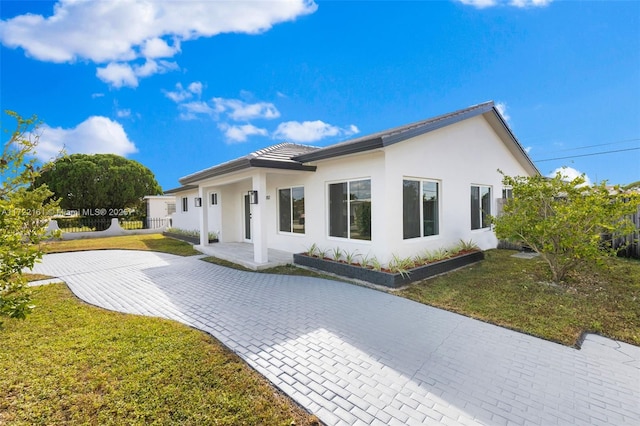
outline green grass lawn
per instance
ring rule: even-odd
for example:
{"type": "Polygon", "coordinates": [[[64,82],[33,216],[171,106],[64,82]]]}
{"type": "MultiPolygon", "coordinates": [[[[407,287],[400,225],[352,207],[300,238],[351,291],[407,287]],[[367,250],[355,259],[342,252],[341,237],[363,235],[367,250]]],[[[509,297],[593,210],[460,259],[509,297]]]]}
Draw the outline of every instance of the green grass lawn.
{"type": "Polygon", "coordinates": [[[293,420],[298,425],[313,425],[314,419],[285,396],[279,393],[240,359],[206,334],[172,321],[117,313],[90,306],[80,301],[62,283],[38,288],[34,302],[38,308],[25,320],[7,319],[0,335],[0,424],[22,425],[85,424],[116,425],[178,424],[183,425],[290,425],[293,420]]]}
{"type": "Polygon", "coordinates": [[[589,331],[640,346],[640,261],[616,258],[608,259],[604,268],[590,266],[580,273],[571,275],[565,286],[549,285],[550,277],[546,264],[540,259],[518,259],[510,256],[517,252],[506,250],[485,251],[486,259],[478,264],[438,277],[416,283],[396,293],[403,297],[448,310],[568,345],[575,345],[583,331],[589,331]]]}
{"type": "Polygon", "coordinates": [[[188,256],[200,254],[191,244],[175,239],[166,237],[160,234],[147,234],[141,235],[122,236],[90,239],[71,240],[59,241],[51,241],[42,243],[42,248],[45,253],[51,253],[90,250],[105,249],[125,249],[155,251],[162,252],[184,256],[188,256]]]}

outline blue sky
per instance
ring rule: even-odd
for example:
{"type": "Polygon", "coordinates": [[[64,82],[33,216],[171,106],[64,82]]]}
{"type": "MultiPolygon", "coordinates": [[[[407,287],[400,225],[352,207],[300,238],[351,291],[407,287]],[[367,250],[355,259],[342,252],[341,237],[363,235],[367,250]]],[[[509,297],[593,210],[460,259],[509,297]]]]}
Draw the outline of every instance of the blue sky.
{"type": "MultiPolygon", "coordinates": [[[[499,104],[514,133],[545,176],[563,165],[587,174],[589,180],[623,184],[640,180],[640,1],[465,0],[408,2],[326,1],[247,2],[181,1],[0,1],[0,6],[0,107],[28,116],[36,113],[43,123],[39,156],[50,159],[63,145],[68,153],[112,152],[134,159],[151,169],[164,189],[177,187],[179,177],[267,146],[285,141],[322,146],[492,100],[499,104]]],[[[12,122],[3,115],[2,128],[12,128],[12,122]]]]}

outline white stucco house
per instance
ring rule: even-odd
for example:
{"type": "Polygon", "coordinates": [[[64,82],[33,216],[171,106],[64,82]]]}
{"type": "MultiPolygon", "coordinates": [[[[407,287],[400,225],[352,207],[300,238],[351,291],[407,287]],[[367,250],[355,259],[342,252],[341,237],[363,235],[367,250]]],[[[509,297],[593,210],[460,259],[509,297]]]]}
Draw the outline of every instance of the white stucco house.
{"type": "Polygon", "coordinates": [[[452,246],[460,240],[472,240],[482,249],[494,248],[498,243],[488,221],[488,216],[495,213],[504,190],[499,169],[508,175],[537,175],[538,171],[491,101],[450,113],[321,148],[288,143],[282,143],[251,153],[246,156],[199,171],[178,180],[182,186],[166,192],[176,197],[176,211],[173,216],[173,227],[200,230],[201,244],[206,245],[208,232],[217,232],[221,242],[245,242],[252,244],[255,264],[268,262],[268,248],[291,252],[303,252],[313,244],[326,249],[338,248],[375,257],[384,263],[394,255],[405,257],[422,251],[452,246]]]}

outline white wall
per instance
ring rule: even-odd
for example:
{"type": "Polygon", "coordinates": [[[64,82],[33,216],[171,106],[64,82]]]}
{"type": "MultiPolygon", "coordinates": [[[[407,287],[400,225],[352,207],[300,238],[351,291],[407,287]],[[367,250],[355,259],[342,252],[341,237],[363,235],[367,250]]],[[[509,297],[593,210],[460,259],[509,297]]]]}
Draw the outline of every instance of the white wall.
{"type": "Polygon", "coordinates": [[[198,193],[197,188],[193,190],[175,193],[176,207],[176,211],[172,216],[172,227],[187,230],[199,230],[200,223],[199,218],[201,207],[195,207],[195,198],[198,197],[198,193]],[[188,202],[188,208],[187,212],[182,212],[182,198],[187,196],[188,202]]]}
{"type": "Polygon", "coordinates": [[[168,210],[168,204],[175,204],[175,196],[146,196],[145,198],[147,205],[147,218],[164,218],[169,215],[168,210]]]}
{"type": "Polygon", "coordinates": [[[393,190],[388,191],[386,201],[388,214],[394,217],[393,210],[398,220],[389,220],[389,251],[400,256],[408,256],[425,249],[431,250],[451,246],[460,240],[472,240],[483,249],[495,248],[498,240],[490,229],[471,230],[470,188],[473,184],[492,187],[492,214],[495,214],[497,206],[496,199],[502,196],[502,176],[498,172],[498,168],[509,175],[527,175],[526,171],[517,161],[481,115],[450,126],[386,147],[387,186],[393,190]],[[440,231],[438,236],[434,236],[403,240],[402,207],[402,182],[403,178],[422,178],[440,181],[440,231]]]}
{"type": "Polygon", "coordinates": [[[381,257],[385,252],[383,245],[377,243],[384,241],[384,215],[376,205],[384,205],[375,200],[383,200],[385,183],[384,172],[384,154],[380,151],[373,151],[353,156],[320,162],[316,172],[297,172],[290,174],[267,174],[267,190],[270,197],[268,213],[268,235],[269,247],[296,252],[302,252],[314,243],[323,248],[332,248],[336,247],[352,252],[356,251],[361,254],[371,253],[381,257]],[[370,241],[329,237],[327,185],[331,183],[370,178],[372,195],[372,237],[370,241]],[[305,189],[305,235],[278,232],[277,199],[277,189],[303,185],[305,189]]]}
{"type": "MultiPolygon", "coordinates": [[[[210,203],[210,192],[218,193],[218,206],[208,205],[208,231],[220,231],[220,242],[244,241],[243,226],[243,197],[252,187],[252,174],[266,172],[266,194],[259,194],[259,205],[250,208],[264,208],[267,243],[268,247],[293,252],[302,252],[315,243],[323,249],[340,249],[376,257],[382,262],[387,262],[393,254],[403,257],[414,255],[422,251],[452,246],[460,240],[472,240],[483,249],[496,247],[497,241],[491,229],[471,230],[470,190],[472,185],[490,186],[492,191],[492,214],[496,214],[497,200],[502,195],[502,177],[496,170],[500,169],[509,175],[526,175],[527,171],[507,148],[483,116],[477,116],[382,149],[318,162],[316,172],[278,170],[250,169],[201,182],[207,197],[203,202],[210,203]],[[372,195],[372,241],[328,237],[328,183],[370,178],[372,195]],[[437,180],[440,185],[439,235],[403,240],[403,197],[402,186],[404,178],[437,180]],[[305,191],[305,235],[278,232],[278,189],[303,186],[305,191]]],[[[176,194],[176,212],[174,216],[174,227],[198,230],[200,209],[194,207],[193,200],[198,190],[189,192],[189,211],[185,214],[181,212],[181,197],[186,194],[176,194]]]]}
{"type": "Polygon", "coordinates": [[[424,250],[433,250],[454,245],[461,240],[472,240],[483,249],[496,248],[497,240],[491,229],[471,230],[470,192],[472,184],[492,187],[492,214],[496,213],[497,203],[502,191],[502,176],[496,170],[500,169],[509,175],[527,175],[526,171],[513,156],[482,116],[479,116],[387,147],[382,150],[317,162],[317,171],[267,175],[268,205],[269,247],[296,252],[305,251],[313,242],[322,248],[331,249],[335,247],[365,255],[374,256],[385,263],[394,254],[403,257],[412,256],[424,250]],[[328,210],[327,183],[366,178],[371,179],[372,201],[372,241],[350,240],[328,236],[328,210]],[[440,187],[439,235],[403,240],[402,205],[403,201],[402,184],[405,178],[437,180],[440,187]],[[305,186],[305,235],[278,233],[277,188],[305,186]]]}

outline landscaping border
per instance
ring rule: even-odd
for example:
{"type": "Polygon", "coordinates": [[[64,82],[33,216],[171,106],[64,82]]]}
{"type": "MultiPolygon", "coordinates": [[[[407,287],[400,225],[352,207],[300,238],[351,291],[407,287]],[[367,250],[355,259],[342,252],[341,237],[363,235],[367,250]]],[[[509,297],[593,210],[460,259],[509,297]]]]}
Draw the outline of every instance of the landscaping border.
{"type": "Polygon", "coordinates": [[[399,273],[390,273],[382,271],[378,271],[357,265],[353,265],[328,259],[324,259],[309,256],[303,253],[294,254],[294,263],[300,265],[309,267],[338,275],[392,288],[397,288],[408,284],[412,282],[420,280],[451,271],[470,264],[478,262],[484,259],[484,254],[481,250],[473,252],[428,264],[409,270],[407,274],[403,275],[399,273]]]}
{"type": "MultiPolygon", "coordinates": [[[[200,239],[199,237],[183,235],[183,234],[168,232],[169,231],[165,231],[161,234],[165,236],[176,239],[190,243],[194,245],[199,245],[200,243],[200,239]]],[[[210,238],[209,243],[216,243],[220,240],[216,239],[211,239],[210,238]]]]}

